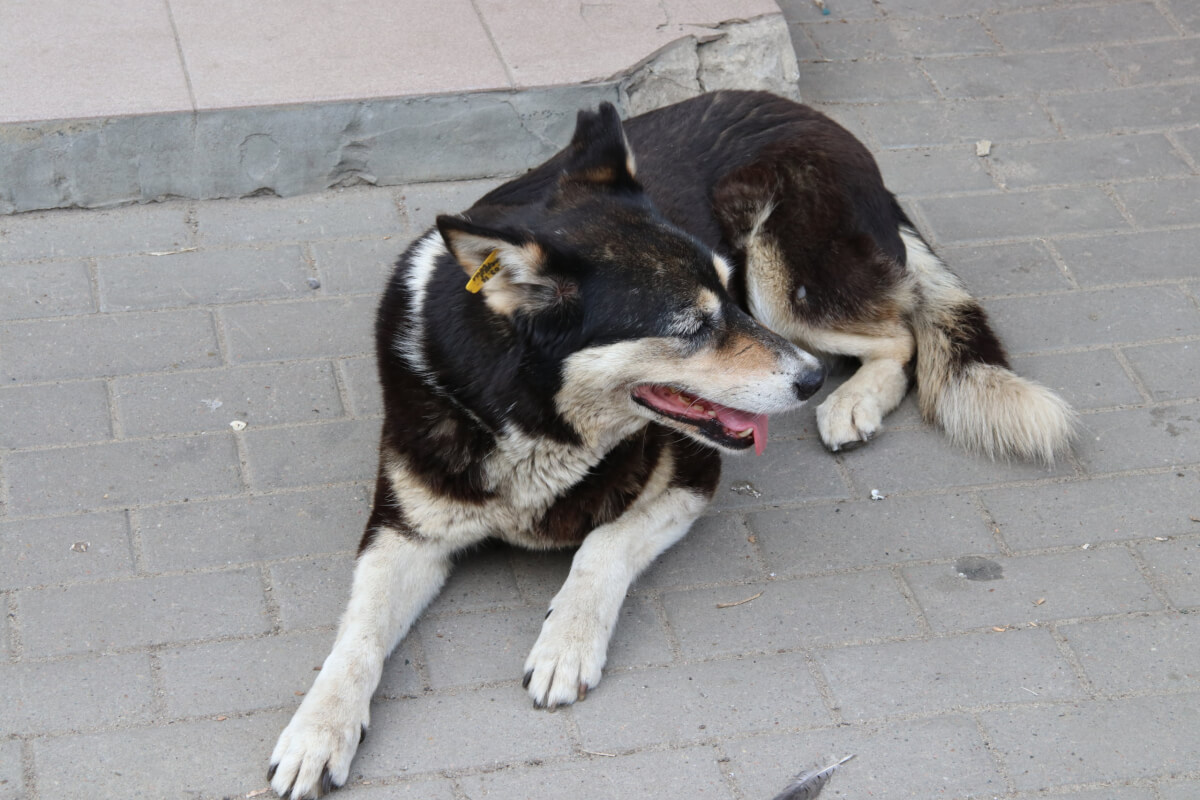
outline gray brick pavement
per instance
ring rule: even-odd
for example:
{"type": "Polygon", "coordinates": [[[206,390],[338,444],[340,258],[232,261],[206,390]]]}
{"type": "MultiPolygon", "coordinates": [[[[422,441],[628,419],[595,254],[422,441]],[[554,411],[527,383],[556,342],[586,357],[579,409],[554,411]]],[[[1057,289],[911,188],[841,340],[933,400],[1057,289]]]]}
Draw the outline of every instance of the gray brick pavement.
{"type": "MultiPolygon", "coordinates": [[[[1200,64],[1200,12],[1190,0],[1002,0],[827,0],[828,18],[806,0],[784,3],[802,65],[801,91],[867,141],[917,222],[990,309],[1024,372],[1062,390],[1082,412],[1081,439],[1055,469],[993,463],[956,451],[921,423],[909,399],[868,448],[831,457],[816,442],[811,410],[776,421],[765,458],[728,459],[714,510],[636,583],[617,628],[605,682],[581,705],[551,714],[532,710],[519,686],[521,663],[570,557],[487,547],[467,557],[386,669],[369,734],[343,796],[454,799],[578,796],[768,798],[794,773],[857,752],[826,790],[837,797],[1176,800],[1200,796],[1197,615],[1200,611],[1200,297],[1200,64]],[[978,139],[994,142],[989,157],[974,155],[978,139]]],[[[307,197],[155,205],[0,217],[0,757],[0,798],[244,797],[265,787],[266,755],[326,653],[350,583],[353,552],[368,508],[380,411],[370,341],[372,307],[391,260],[439,212],[465,208],[495,180],[338,191],[307,197]]]]}

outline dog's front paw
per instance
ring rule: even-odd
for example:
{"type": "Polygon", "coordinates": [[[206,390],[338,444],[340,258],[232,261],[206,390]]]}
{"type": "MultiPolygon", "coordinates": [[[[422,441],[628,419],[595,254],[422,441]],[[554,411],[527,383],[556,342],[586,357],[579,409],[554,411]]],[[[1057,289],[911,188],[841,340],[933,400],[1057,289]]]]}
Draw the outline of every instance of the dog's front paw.
{"type": "Polygon", "coordinates": [[[848,450],[861,445],[873,438],[882,428],[882,413],[875,397],[854,392],[843,392],[839,390],[830,395],[817,409],[817,423],[820,436],[826,447],[831,451],[848,450]]]}
{"type": "Polygon", "coordinates": [[[369,721],[367,708],[357,711],[333,694],[323,695],[314,687],[280,736],[271,757],[267,776],[275,792],[290,800],[311,800],[342,786],[348,778],[350,765],[357,748],[365,734],[369,721]]]}
{"type": "Polygon", "coordinates": [[[523,683],[538,708],[552,708],[584,699],[588,691],[599,683],[605,661],[608,642],[611,631],[595,618],[552,609],[543,625],[541,632],[526,661],[523,683]]]}

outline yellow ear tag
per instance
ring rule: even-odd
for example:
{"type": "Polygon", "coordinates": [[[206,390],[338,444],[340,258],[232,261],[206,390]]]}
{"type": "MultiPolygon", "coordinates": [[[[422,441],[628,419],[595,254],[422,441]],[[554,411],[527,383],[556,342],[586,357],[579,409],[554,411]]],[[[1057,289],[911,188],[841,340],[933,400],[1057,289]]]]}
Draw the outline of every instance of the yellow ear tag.
{"type": "Polygon", "coordinates": [[[486,258],[480,266],[471,277],[467,283],[465,288],[472,293],[478,293],[482,288],[484,284],[498,273],[502,267],[498,259],[498,250],[493,250],[486,258]]]}

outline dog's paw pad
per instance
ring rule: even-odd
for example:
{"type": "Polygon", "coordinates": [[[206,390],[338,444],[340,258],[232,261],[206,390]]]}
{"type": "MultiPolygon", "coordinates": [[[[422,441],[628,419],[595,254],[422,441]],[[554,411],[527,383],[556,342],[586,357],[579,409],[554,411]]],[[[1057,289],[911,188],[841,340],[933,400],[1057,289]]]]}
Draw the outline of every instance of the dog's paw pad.
{"type": "Polygon", "coordinates": [[[366,725],[355,720],[336,723],[319,719],[319,714],[308,713],[302,708],[281,735],[272,755],[268,775],[271,788],[281,797],[291,800],[313,800],[343,785],[348,780],[350,763],[366,729],[366,725]]]}
{"type": "Polygon", "coordinates": [[[605,658],[609,633],[595,621],[588,618],[571,618],[566,614],[557,614],[548,618],[536,643],[527,658],[522,685],[526,688],[536,707],[550,709],[585,699],[587,692],[599,683],[605,658]]]}
{"type": "Polygon", "coordinates": [[[861,446],[878,434],[882,427],[882,418],[877,401],[873,397],[852,393],[836,392],[817,408],[818,431],[825,446],[832,451],[846,451],[861,446]]]}

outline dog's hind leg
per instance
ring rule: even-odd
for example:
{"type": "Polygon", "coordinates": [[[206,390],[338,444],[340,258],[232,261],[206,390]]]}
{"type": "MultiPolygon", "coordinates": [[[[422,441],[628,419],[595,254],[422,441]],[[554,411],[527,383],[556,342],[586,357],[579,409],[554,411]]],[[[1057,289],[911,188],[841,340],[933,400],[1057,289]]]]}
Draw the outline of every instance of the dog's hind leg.
{"type": "Polygon", "coordinates": [[[350,601],[341,621],[335,644],[313,685],[279,739],[270,760],[269,779],[278,795],[296,800],[314,798],[346,782],[354,753],[369,724],[369,702],[380,680],[385,658],[409,630],[419,613],[439,591],[449,571],[452,547],[391,528],[375,529],[369,544],[359,555],[354,574],[350,601]]]}
{"type": "MultiPolygon", "coordinates": [[[[614,522],[599,526],[587,535],[575,556],[567,579],[553,600],[539,636],[526,661],[524,683],[536,706],[551,708],[581,699],[600,681],[610,637],[615,627],[624,598],[633,580],[661,553],[681,538],[706,506],[719,475],[719,459],[713,451],[687,456],[710,464],[711,486],[671,486],[679,479],[670,451],[666,451],[640,498],[614,522]]],[[[686,467],[696,472],[695,461],[686,467]]]]}

